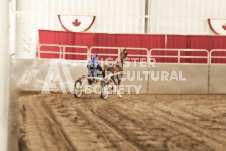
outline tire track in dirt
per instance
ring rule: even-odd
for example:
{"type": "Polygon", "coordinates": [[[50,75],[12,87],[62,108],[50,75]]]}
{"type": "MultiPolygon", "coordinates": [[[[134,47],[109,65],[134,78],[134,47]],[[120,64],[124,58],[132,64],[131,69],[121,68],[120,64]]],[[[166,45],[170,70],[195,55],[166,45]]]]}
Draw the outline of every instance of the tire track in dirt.
{"type": "Polygon", "coordinates": [[[151,131],[146,129],[148,128],[147,127],[143,127],[137,123],[136,119],[131,119],[127,116],[134,116],[130,114],[126,116],[120,112],[121,111],[111,107],[104,108],[106,107],[99,108],[101,107],[96,107],[92,109],[93,113],[95,114],[104,121],[110,126],[112,127],[127,140],[129,141],[136,146],[141,150],[167,150],[167,148],[163,142],[167,139],[164,137],[159,137],[159,132],[163,130],[161,129],[160,129],[152,131],[152,134],[150,133],[151,131]]]}
{"type": "MultiPolygon", "coordinates": [[[[137,112],[132,109],[129,110],[118,105],[116,105],[115,109],[116,111],[122,113],[120,114],[124,114],[124,116],[128,115],[127,118],[134,121],[141,127],[145,130],[146,130],[148,134],[152,136],[155,134],[158,136],[154,136],[155,138],[158,137],[163,137],[167,139],[168,139],[173,136],[176,136],[181,134],[176,128],[167,126],[159,121],[154,119],[153,117],[149,116],[143,116],[144,113],[137,112]],[[153,132],[154,130],[154,134],[153,132]]],[[[165,140],[164,142],[161,143],[165,143],[165,140]]]]}
{"type": "MultiPolygon", "coordinates": [[[[93,150],[91,149],[100,150],[138,150],[137,148],[130,144],[119,135],[112,130],[112,128],[111,128],[104,123],[92,113],[87,110],[86,106],[82,108],[79,104],[79,103],[74,106],[73,107],[74,99],[73,101],[69,100],[70,101],[57,101],[59,102],[54,104],[58,104],[58,110],[54,111],[54,113],[59,112],[57,116],[57,118],[61,116],[68,119],[69,120],[73,121],[74,125],[74,128],[78,129],[78,125],[80,127],[79,131],[83,131],[81,130],[84,129],[84,124],[82,125],[77,124],[80,123],[86,123],[85,126],[90,126],[85,128],[87,129],[85,130],[90,130],[90,133],[86,133],[86,136],[95,136],[96,138],[90,141],[87,137],[86,142],[94,142],[95,146],[93,147],[90,145],[82,145],[87,147],[87,150],[93,150]],[[75,121],[70,117],[75,116],[77,120],[75,121]],[[98,144],[102,145],[101,146],[100,148],[94,147],[98,145],[98,144]],[[63,111],[62,108],[66,108],[63,111]],[[80,121],[80,122],[77,121],[81,120],[80,121]],[[66,112],[61,112],[64,111],[66,112]]],[[[80,144],[83,144],[84,142],[80,141],[80,144]]],[[[62,118],[57,120],[62,121],[62,118]]],[[[104,102],[100,101],[98,101],[102,103],[104,102]]],[[[64,125],[61,126],[64,127],[64,125]]],[[[82,136],[82,132],[79,133],[81,133],[82,136]]],[[[52,110],[54,109],[49,109],[52,110]]],[[[75,135],[78,136],[80,135],[75,135]]]]}
{"type": "Polygon", "coordinates": [[[224,137],[219,136],[218,134],[213,134],[215,133],[211,134],[209,133],[210,131],[204,129],[192,123],[192,125],[189,121],[188,123],[187,120],[183,118],[182,119],[176,118],[171,114],[169,114],[170,113],[166,110],[169,110],[169,107],[164,105],[161,105],[161,108],[160,106],[156,106],[154,107],[158,110],[157,111],[163,112],[160,114],[168,114],[168,117],[171,121],[177,122],[179,123],[183,123],[183,125],[190,128],[191,130],[201,133],[206,136],[206,137],[211,139],[215,141],[215,143],[217,142],[223,144],[225,144],[226,140],[226,138],[224,137]]]}
{"type": "MultiPolygon", "coordinates": [[[[152,117],[142,116],[143,114],[138,113],[135,111],[134,110],[134,106],[135,106],[141,103],[137,102],[134,102],[131,108],[130,106],[128,110],[127,106],[125,109],[121,104],[114,104],[115,108],[114,109],[118,112],[119,112],[125,116],[129,119],[136,122],[138,125],[142,126],[142,128],[148,131],[153,130],[151,129],[161,130],[164,132],[159,131],[158,134],[165,137],[169,137],[172,136],[181,134],[179,133],[178,133],[177,129],[171,128],[173,129],[168,130],[169,127],[162,125],[162,123],[153,119],[152,117]]],[[[152,104],[156,103],[154,102],[150,103],[152,104]]],[[[151,131],[150,134],[152,134],[151,131]]]]}
{"type": "Polygon", "coordinates": [[[101,134],[102,135],[107,139],[108,139],[111,144],[111,148],[113,148],[117,150],[139,150],[138,148],[129,142],[121,136],[121,134],[116,131],[112,127],[105,123],[106,122],[100,119],[102,118],[100,118],[94,114],[92,110],[93,106],[99,106],[96,104],[89,105],[87,104],[78,104],[74,103],[74,107],[78,110],[83,114],[85,119],[89,120],[91,123],[95,125],[101,134]]]}
{"type": "MultiPolygon", "coordinates": [[[[203,112],[195,110],[196,109],[192,108],[189,109],[182,106],[178,106],[171,109],[171,114],[178,118],[186,119],[188,120],[192,120],[196,119],[196,122],[203,121],[209,122],[206,124],[215,125],[219,125],[217,126],[226,129],[225,125],[226,123],[226,115],[224,112],[221,116],[220,114],[219,116],[219,111],[212,111],[207,115],[206,116],[203,112]],[[175,113],[177,110],[178,112],[182,111],[187,114],[194,118],[192,119],[186,118],[175,113]],[[218,114],[218,115],[211,115],[211,112],[215,114],[218,114]]],[[[206,104],[209,105],[205,108],[212,108],[213,105],[211,104],[206,104]]],[[[224,105],[224,106],[226,105],[222,103],[218,103],[218,106],[224,105]]],[[[211,128],[212,126],[203,127],[204,128],[211,128]]],[[[196,104],[192,104],[192,106],[196,106],[196,104]]],[[[196,124],[198,124],[197,122],[196,124]]]]}
{"type": "Polygon", "coordinates": [[[65,141],[60,132],[56,124],[51,122],[49,118],[47,116],[45,112],[38,101],[32,101],[34,96],[30,96],[28,100],[26,98],[26,104],[24,100],[23,103],[26,110],[25,129],[24,128],[25,133],[26,143],[28,147],[29,150],[63,150],[68,151],[72,150],[65,142],[65,141]],[[39,144],[38,146],[36,145],[39,144]]]}
{"type": "MultiPolygon", "coordinates": [[[[69,139],[65,134],[64,132],[58,124],[52,117],[51,119],[51,114],[49,114],[49,113],[43,105],[42,103],[43,101],[39,100],[41,101],[31,101],[29,102],[34,102],[34,104],[33,106],[39,107],[40,115],[45,116],[45,117],[48,121],[48,125],[46,126],[49,130],[49,131],[52,136],[49,136],[54,139],[53,142],[54,145],[52,146],[52,143],[50,147],[47,147],[47,150],[52,150],[52,147],[55,146],[55,144],[59,144],[56,146],[58,146],[57,150],[74,151],[76,151],[76,149],[72,144],[69,139]]],[[[44,141],[48,141],[48,139],[44,139],[44,141]]],[[[46,135],[46,133],[43,134],[46,135]]]]}
{"type": "MultiPolygon", "coordinates": [[[[194,148],[197,147],[197,150],[203,150],[204,147],[206,150],[210,150],[212,149],[208,149],[208,147],[203,144],[203,142],[198,141],[194,139],[192,139],[185,134],[180,132],[177,128],[164,126],[164,129],[166,129],[165,133],[158,131],[158,134],[162,137],[168,138],[165,140],[167,141],[162,142],[163,144],[165,143],[169,149],[174,150],[176,150],[175,149],[174,145],[177,144],[176,146],[180,146],[182,145],[184,146],[183,150],[186,150],[186,144],[188,149],[189,150],[193,149],[191,148],[189,148],[188,143],[181,141],[179,142],[181,143],[176,143],[173,145],[171,144],[173,143],[169,143],[171,139],[175,140],[175,138],[180,138],[188,140],[189,137],[190,144],[192,144],[196,145],[194,148]],[[170,130],[170,132],[174,131],[173,133],[169,133],[170,130]],[[173,147],[174,149],[172,149],[173,147]],[[200,145],[201,144],[203,145],[200,145]]],[[[123,109],[121,104],[116,105],[115,110],[124,114],[124,115],[128,115],[123,112],[128,112],[131,114],[127,114],[134,116],[134,118],[140,118],[140,120],[136,120],[139,124],[143,122],[141,121],[145,122],[147,116],[141,116],[145,113],[140,112],[142,113],[136,113],[133,108],[134,106],[134,104],[139,104],[140,107],[140,104],[138,103],[134,103],[134,101],[132,107],[128,106],[129,109],[124,108],[123,109]]],[[[159,123],[159,125],[155,125],[157,129],[161,129],[162,125],[165,125],[165,123],[157,120],[152,120],[156,123],[159,123]]],[[[151,128],[147,121],[146,126],[147,127],[143,129],[151,128]]],[[[149,114],[145,112],[146,115],[150,115],[150,112],[149,114]]],[[[131,116],[126,116],[129,118],[131,118],[131,116]]],[[[148,135],[154,135],[150,133],[149,133],[148,135]]],[[[148,109],[146,109],[144,110],[147,111],[148,109]]],[[[152,118],[150,117],[148,116],[148,118],[152,118]]],[[[153,106],[153,101],[152,104],[153,106]]],[[[150,109],[149,107],[149,111],[150,109]]],[[[159,142],[161,142],[160,140],[159,142]]],[[[158,150],[157,148],[156,150],[158,150]]],[[[147,105],[146,106],[147,108],[147,105]]]]}
{"type": "Polygon", "coordinates": [[[91,123],[85,119],[81,113],[70,107],[74,104],[70,104],[68,107],[66,102],[61,101],[57,103],[57,108],[53,108],[49,105],[45,105],[54,117],[53,117],[59,124],[64,130],[66,134],[70,139],[73,145],[79,150],[105,150],[103,149],[108,150],[108,146],[106,142],[96,131],[95,127],[93,127],[91,123]]]}
{"type": "MultiPolygon", "coordinates": [[[[24,130],[25,137],[30,148],[27,150],[59,150],[60,146],[64,150],[105,150],[166,150],[206,150],[204,151],[217,150],[223,151],[226,147],[226,137],[220,133],[226,132],[218,129],[210,130],[211,125],[202,125],[199,120],[205,119],[214,123],[214,120],[216,120],[215,124],[219,124],[223,127],[224,121],[217,120],[207,116],[208,111],[202,113],[203,103],[208,108],[212,109],[211,106],[214,102],[208,103],[208,98],[206,101],[206,96],[163,96],[159,95],[155,96],[143,95],[126,96],[121,99],[111,96],[113,98],[105,101],[91,95],[80,99],[76,99],[71,95],[28,95],[23,98],[20,105],[21,115],[24,119],[25,123],[21,120],[22,130],[24,130]],[[201,97],[202,99],[198,105],[198,110],[193,109],[192,104],[195,104],[201,97]],[[187,107],[189,103],[191,107],[187,107]],[[190,102],[187,101],[191,98],[190,102]]],[[[220,116],[224,117],[223,107],[221,108],[220,116]]],[[[218,111],[219,107],[216,105],[213,111],[218,111]]],[[[216,97],[223,100],[224,96],[216,97]]],[[[214,117],[218,118],[218,112],[214,117]]],[[[221,106],[226,103],[223,101],[221,106]]],[[[212,95],[210,99],[215,98],[212,95]]]]}
{"type": "Polygon", "coordinates": [[[24,97],[20,97],[18,100],[22,105],[22,109],[21,113],[24,119],[23,120],[24,123],[21,123],[20,126],[20,134],[22,131],[24,139],[23,137],[18,139],[23,139],[23,143],[21,144],[20,149],[25,149],[25,148],[29,150],[32,148],[32,149],[37,150],[35,143],[36,144],[41,144],[41,145],[40,149],[44,150],[46,148],[46,144],[43,139],[42,133],[36,132],[35,134],[35,130],[41,131],[38,121],[37,123],[37,117],[32,108],[32,106],[29,102],[25,104],[24,99],[24,97]]]}
{"type": "Polygon", "coordinates": [[[51,113],[45,105],[46,104],[42,101],[38,102],[40,103],[40,107],[41,105],[44,110],[45,108],[45,113],[42,114],[45,114],[47,118],[57,129],[58,133],[60,136],[60,137],[63,141],[67,145],[69,150],[74,151],[78,150],[75,148],[77,147],[74,147],[69,138],[68,138],[63,130],[59,125],[57,121],[53,118],[52,117],[54,116],[51,116],[51,113]]]}
{"type": "MultiPolygon", "coordinates": [[[[147,110],[144,105],[143,108],[135,108],[136,111],[144,116],[153,117],[157,120],[170,127],[174,127],[175,128],[184,135],[186,135],[192,138],[193,139],[195,139],[200,142],[209,142],[204,144],[202,143],[201,143],[205,149],[207,145],[209,149],[213,147],[223,151],[225,147],[225,143],[224,141],[220,141],[216,139],[200,128],[195,125],[193,125],[185,120],[178,119],[172,116],[169,112],[162,110],[163,107],[164,109],[164,105],[161,104],[161,108],[155,105],[154,106],[152,109],[151,113],[149,112],[142,113],[142,111],[147,110]]],[[[183,114],[182,112],[181,114],[183,114]]]]}
{"type": "Polygon", "coordinates": [[[179,131],[177,132],[181,134],[179,134],[168,138],[166,142],[168,149],[172,150],[172,151],[180,149],[178,150],[207,150],[205,151],[214,150],[210,147],[206,145],[205,145],[203,141],[199,141],[195,138],[198,137],[200,136],[198,136],[192,137],[195,136],[190,134],[191,131],[185,127],[184,127],[179,124],[174,123],[163,117],[158,115],[159,114],[151,113],[152,114],[145,112],[141,112],[143,111],[136,110],[136,112],[142,116],[147,117],[153,117],[153,118],[156,122],[163,123],[161,124],[169,128],[167,129],[174,130],[172,129],[179,131]],[[179,136],[183,138],[184,137],[189,138],[190,144],[185,141],[180,141],[176,146],[178,147],[171,149],[171,147],[169,145],[170,141],[176,137],[178,138],[179,136]],[[200,147],[202,149],[195,149],[195,147],[196,146],[200,147]],[[196,142],[196,144],[195,144],[191,142],[196,142]],[[195,146],[193,146],[194,144],[195,146]],[[192,146],[189,146],[190,145],[192,146]],[[189,149],[186,149],[187,148],[189,149]]]}

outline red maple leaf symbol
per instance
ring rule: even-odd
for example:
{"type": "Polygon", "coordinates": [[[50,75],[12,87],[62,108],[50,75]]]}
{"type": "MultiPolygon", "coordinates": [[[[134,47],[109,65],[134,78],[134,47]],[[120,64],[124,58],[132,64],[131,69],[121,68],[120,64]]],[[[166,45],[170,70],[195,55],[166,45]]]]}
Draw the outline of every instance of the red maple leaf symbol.
{"type": "Polygon", "coordinates": [[[81,23],[82,22],[78,21],[78,19],[75,19],[75,21],[71,23],[75,26],[79,26],[81,23]]]}

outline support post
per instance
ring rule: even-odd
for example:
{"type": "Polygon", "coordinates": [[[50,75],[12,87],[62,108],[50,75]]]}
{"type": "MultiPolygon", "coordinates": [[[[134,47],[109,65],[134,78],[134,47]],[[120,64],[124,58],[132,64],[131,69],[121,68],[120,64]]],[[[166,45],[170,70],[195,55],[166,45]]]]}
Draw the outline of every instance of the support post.
{"type": "Polygon", "coordinates": [[[9,94],[9,47],[9,1],[5,0],[4,0],[0,2],[0,16],[1,20],[0,31],[1,35],[0,33],[0,150],[2,151],[6,151],[7,149],[7,143],[8,119],[8,114],[9,94]]]}

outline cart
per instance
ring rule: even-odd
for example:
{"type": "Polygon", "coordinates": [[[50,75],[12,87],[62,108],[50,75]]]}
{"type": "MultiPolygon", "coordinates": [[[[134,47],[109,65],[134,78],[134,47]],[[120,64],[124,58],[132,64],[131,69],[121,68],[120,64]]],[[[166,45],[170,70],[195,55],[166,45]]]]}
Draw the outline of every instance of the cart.
{"type": "Polygon", "coordinates": [[[108,86],[111,81],[112,81],[111,78],[113,76],[115,76],[121,73],[122,72],[118,72],[113,74],[111,73],[109,74],[103,78],[97,77],[88,77],[87,75],[83,75],[75,81],[74,88],[74,95],[76,98],[80,98],[82,96],[84,89],[85,85],[89,79],[93,80],[93,83],[94,85],[99,83],[100,81],[100,87],[101,87],[100,91],[100,95],[102,99],[107,99],[108,97],[109,92],[109,88],[108,86]]]}

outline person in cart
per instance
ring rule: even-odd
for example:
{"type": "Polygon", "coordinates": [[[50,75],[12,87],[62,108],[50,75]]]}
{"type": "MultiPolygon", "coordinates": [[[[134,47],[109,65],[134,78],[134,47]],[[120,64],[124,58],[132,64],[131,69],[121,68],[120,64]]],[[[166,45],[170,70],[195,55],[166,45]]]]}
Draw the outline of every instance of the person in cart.
{"type": "Polygon", "coordinates": [[[104,73],[102,71],[102,67],[100,65],[100,61],[97,59],[99,58],[98,54],[93,54],[92,58],[93,59],[89,61],[87,65],[88,71],[88,72],[87,76],[90,77],[94,77],[94,79],[88,79],[88,83],[91,85],[94,81],[96,76],[97,77],[103,78],[104,77],[104,73]]]}

